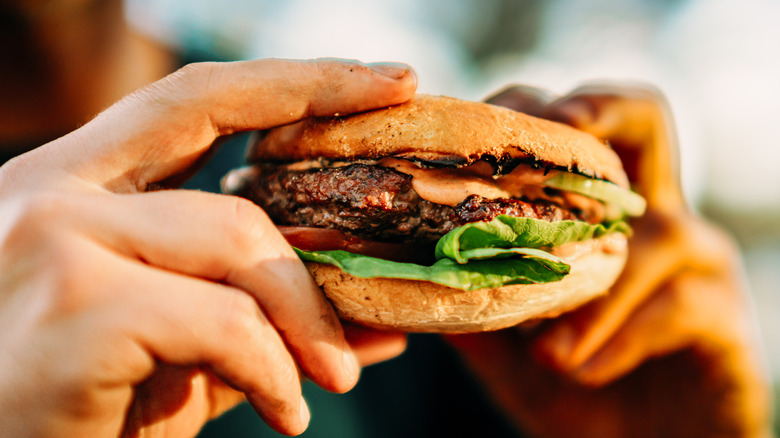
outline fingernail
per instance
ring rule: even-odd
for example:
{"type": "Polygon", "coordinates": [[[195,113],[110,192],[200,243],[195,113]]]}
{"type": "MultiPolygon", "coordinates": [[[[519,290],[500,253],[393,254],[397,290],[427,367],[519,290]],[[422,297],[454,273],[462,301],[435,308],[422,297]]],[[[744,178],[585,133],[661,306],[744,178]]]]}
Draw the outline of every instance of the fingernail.
{"type": "Polygon", "coordinates": [[[369,68],[378,73],[384,76],[394,79],[400,79],[406,75],[411,69],[409,65],[401,63],[387,62],[378,62],[376,63],[372,63],[366,64],[369,68]]]}
{"type": "Polygon", "coordinates": [[[360,366],[358,362],[357,358],[354,353],[346,349],[343,354],[344,369],[347,375],[351,377],[355,377],[359,376],[360,370],[360,366]]]}
{"type": "Polygon", "coordinates": [[[301,424],[304,429],[308,426],[310,419],[310,411],[306,402],[302,396],[300,403],[300,418],[301,424]]]}

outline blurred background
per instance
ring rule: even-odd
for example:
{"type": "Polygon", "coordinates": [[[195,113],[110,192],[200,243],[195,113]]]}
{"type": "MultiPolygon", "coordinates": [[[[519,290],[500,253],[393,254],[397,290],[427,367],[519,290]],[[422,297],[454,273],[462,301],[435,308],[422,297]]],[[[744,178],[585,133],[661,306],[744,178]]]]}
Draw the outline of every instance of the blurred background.
{"type": "MultiPolygon", "coordinates": [[[[418,71],[420,92],[478,100],[513,82],[534,85],[562,94],[584,82],[599,80],[645,82],[662,89],[670,102],[679,131],[683,185],[693,207],[734,234],[741,245],[747,275],[774,380],[780,382],[780,208],[780,2],[774,0],[429,0],[322,1],[308,0],[125,0],[123,10],[133,31],[144,39],[144,48],[175,54],[175,65],[201,60],[229,60],[268,57],[300,58],[329,57],[355,58],[364,61],[404,61],[418,71]]],[[[306,391],[313,410],[312,429],[303,436],[441,436],[443,429],[426,429],[426,417],[463,416],[446,432],[453,436],[469,436],[458,426],[469,419],[494,428],[485,437],[511,434],[502,417],[455,400],[482,396],[470,381],[455,387],[445,379],[450,368],[460,366],[445,347],[424,336],[412,336],[408,355],[365,371],[359,387],[347,396],[333,396],[308,385],[306,391]],[[417,382],[420,364],[442,378],[417,382]],[[405,409],[400,417],[382,409],[399,405],[405,409]],[[383,391],[391,396],[379,401],[370,395],[383,391]],[[446,406],[432,400],[451,399],[446,406]],[[396,384],[399,379],[409,379],[403,387],[396,384]],[[362,414],[367,410],[375,412],[372,418],[362,414]],[[413,362],[409,357],[428,358],[413,362]]],[[[273,436],[244,405],[204,431],[202,436],[258,436],[273,436]]],[[[191,185],[216,190],[219,177],[242,160],[240,146],[220,151],[219,164],[198,177],[191,185]]],[[[0,79],[11,73],[0,66],[0,79]]],[[[84,122],[64,121],[64,128],[84,122]]],[[[101,60],[88,68],[98,68],[101,60]]]]}

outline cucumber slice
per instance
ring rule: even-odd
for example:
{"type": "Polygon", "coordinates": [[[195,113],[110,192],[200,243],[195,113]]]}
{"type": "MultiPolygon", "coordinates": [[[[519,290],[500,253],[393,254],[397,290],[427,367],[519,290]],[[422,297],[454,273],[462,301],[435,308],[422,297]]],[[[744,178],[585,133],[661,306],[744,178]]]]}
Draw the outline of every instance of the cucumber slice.
{"type": "Polygon", "coordinates": [[[545,186],[577,193],[611,204],[618,206],[626,215],[633,216],[640,216],[645,213],[646,206],[646,202],[643,197],[629,190],[607,181],[589,178],[578,174],[561,172],[552,177],[544,182],[545,186]]]}

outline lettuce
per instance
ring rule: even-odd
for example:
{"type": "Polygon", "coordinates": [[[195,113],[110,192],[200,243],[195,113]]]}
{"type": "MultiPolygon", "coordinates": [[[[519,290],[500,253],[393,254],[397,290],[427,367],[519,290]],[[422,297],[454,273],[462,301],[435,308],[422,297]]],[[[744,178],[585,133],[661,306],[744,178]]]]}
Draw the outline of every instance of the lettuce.
{"type": "Polygon", "coordinates": [[[466,291],[512,284],[533,284],[560,281],[569,273],[570,267],[567,263],[542,249],[558,246],[568,242],[584,240],[615,232],[628,232],[630,227],[624,222],[618,222],[605,226],[572,221],[549,222],[535,219],[498,216],[494,221],[473,223],[458,227],[440,239],[436,247],[436,262],[429,266],[410,263],[400,263],[338,250],[330,251],[305,251],[293,248],[302,260],[333,265],[353,276],[364,278],[393,278],[426,281],[466,291]]]}
{"type": "Polygon", "coordinates": [[[462,254],[465,251],[481,248],[550,248],[560,246],[566,243],[591,239],[614,232],[629,233],[631,229],[625,221],[618,221],[607,225],[601,224],[593,225],[585,222],[568,220],[552,222],[529,218],[520,218],[502,215],[489,222],[477,222],[466,224],[451,231],[438,241],[436,247],[436,259],[450,258],[464,264],[469,259],[462,254]]]}
{"type": "Polygon", "coordinates": [[[302,260],[330,264],[353,276],[364,278],[374,278],[378,277],[426,281],[467,291],[477,289],[495,287],[510,284],[544,283],[558,281],[568,274],[570,266],[563,262],[551,262],[543,259],[529,258],[505,258],[492,260],[475,260],[465,264],[460,264],[451,259],[440,259],[430,266],[425,266],[412,263],[400,263],[338,250],[332,251],[304,251],[294,248],[302,260]]]}

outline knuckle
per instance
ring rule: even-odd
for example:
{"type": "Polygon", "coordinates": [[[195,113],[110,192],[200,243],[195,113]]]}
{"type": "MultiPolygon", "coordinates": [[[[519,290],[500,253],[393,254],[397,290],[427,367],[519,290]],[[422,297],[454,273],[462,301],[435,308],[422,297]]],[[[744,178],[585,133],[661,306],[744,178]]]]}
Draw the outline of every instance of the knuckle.
{"type": "Polygon", "coordinates": [[[68,208],[66,200],[61,195],[45,192],[41,192],[22,196],[7,202],[3,209],[4,214],[0,224],[2,231],[2,247],[4,252],[15,253],[20,250],[29,250],[37,247],[37,242],[46,235],[48,230],[57,225],[61,217],[66,214],[68,208]]]}
{"type": "Polygon", "coordinates": [[[51,315],[66,315],[75,313],[87,307],[94,297],[95,284],[96,277],[93,273],[93,263],[86,259],[84,251],[79,250],[77,245],[67,239],[60,239],[51,241],[46,252],[46,257],[48,266],[46,283],[49,291],[48,310],[51,315]]]}
{"type": "Polygon", "coordinates": [[[2,195],[15,190],[19,182],[29,180],[31,169],[36,169],[37,167],[33,164],[31,162],[30,154],[23,154],[15,157],[0,166],[0,195],[2,195]]]}
{"type": "Polygon", "coordinates": [[[147,105],[158,106],[168,109],[176,109],[189,110],[196,104],[209,94],[214,72],[217,68],[218,63],[214,62],[189,63],[160,80],[141,89],[129,97],[133,99],[139,99],[147,105]]]}
{"type": "Polygon", "coordinates": [[[196,79],[201,79],[205,76],[206,78],[211,72],[218,64],[217,62],[210,62],[197,62],[188,64],[180,68],[178,71],[179,72],[186,77],[196,79]]]}
{"type": "Polygon", "coordinates": [[[82,310],[95,289],[93,274],[96,266],[105,265],[105,260],[89,260],[95,254],[84,247],[86,241],[76,232],[70,232],[64,224],[77,207],[71,198],[52,192],[39,192],[25,195],[5,203],[3,210],[5,214],[0,220],[0,264],[13,267],[4,280],[24,284],[25,290],[35,291],[41,305],[36,311],[43,320],[82,310]]]}
{"type": "Polygon", "coordinates": [[[186,89],[188,94],[199,91],[208,92],[211,86],[214,75],[218,68],[219,63],[213,62],[199,62],[185,65],[177,71],[167,77],[168,81],[177,88],[181,87],[186,89]]]}
{"type": "Polygon", "coordinates": [[[41,192],[26,196],[19,201],[18,210],[18,220],[25,223],[30,223],[40,225],[50,223],[60,217],[66,208],[67,204],[67,200],[59,194],[47,192],[41,192]]]}

